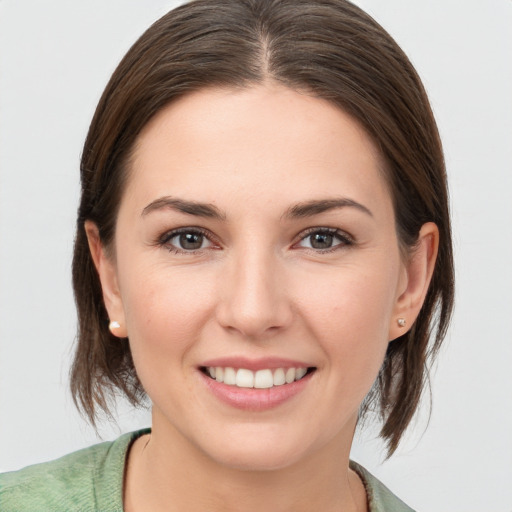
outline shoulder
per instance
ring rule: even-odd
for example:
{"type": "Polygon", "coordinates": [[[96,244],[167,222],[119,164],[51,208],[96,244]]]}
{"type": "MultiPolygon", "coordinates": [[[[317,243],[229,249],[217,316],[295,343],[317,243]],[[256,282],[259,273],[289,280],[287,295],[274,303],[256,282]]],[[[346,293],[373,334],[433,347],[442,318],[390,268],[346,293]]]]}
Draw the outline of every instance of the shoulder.
{"type": "Polygon", "coordinates": [[[350,467],[355,471],[356,471],[363,481],[367,493],[370,512],[415,512],[395,495],[381,482],[363,467],[351,460],[350,467]]]}
{"type": "Polygon", "coordinates": [[[122,511],[122,491],[123,477],[126,454],[131,442],[145,432],[140,431],[124,435],[114,441],[98,444],[67,455],[56,460],[27,467],[17,471],[0,474],[0,508],[1,512],[50,511],[83,512],[97,510],[104,512],[122,511]]]}

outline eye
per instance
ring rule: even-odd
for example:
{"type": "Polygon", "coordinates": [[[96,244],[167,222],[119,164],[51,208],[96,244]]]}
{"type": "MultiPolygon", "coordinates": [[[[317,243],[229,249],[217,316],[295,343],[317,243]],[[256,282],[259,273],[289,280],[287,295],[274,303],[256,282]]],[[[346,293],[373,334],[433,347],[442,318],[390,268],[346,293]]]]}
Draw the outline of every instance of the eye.
{"type": "Polygon", "coordinates": [[[352,239],[347,235],[332,228],[313,228],[315,229],[308,231],[296,245],[304,248],[327,252],[330,250],[334,250],[349,245],[353,243],[352,239]]]}
{"type": "Polygon", "coordinates": [[[213,244],[204,232],[198,229],[188,228],[182,228],[182,229],[171,231],[163,235],[159,241],[159,244],[165,246],[170,250],[177,253],[182,253],[198,251],[212,247],[213,244]]]}

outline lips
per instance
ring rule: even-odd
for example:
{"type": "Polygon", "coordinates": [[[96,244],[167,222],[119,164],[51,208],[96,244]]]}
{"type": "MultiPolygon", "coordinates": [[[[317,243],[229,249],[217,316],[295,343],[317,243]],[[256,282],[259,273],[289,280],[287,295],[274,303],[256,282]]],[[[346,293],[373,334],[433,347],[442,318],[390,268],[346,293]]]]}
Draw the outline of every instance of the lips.
{"type": "Polygon", "coordinates": [[[303,362],[276,358],[268,358],[255,360],[242,358],[225,358],[207,361],[199,368],[204,384],[218,399],[232,407],[248,411],[262,411],[276,407],[288,401],[306,389],[316,368],[303,362]]]}

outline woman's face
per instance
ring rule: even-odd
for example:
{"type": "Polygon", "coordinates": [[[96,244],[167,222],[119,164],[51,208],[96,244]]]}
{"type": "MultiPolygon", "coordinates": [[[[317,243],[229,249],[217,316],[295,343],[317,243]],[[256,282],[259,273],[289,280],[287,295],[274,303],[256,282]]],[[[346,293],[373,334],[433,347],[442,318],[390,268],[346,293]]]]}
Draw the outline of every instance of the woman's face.
{"type": "Polygon", "coordinates": [[[374,382],[383,361],[389,340],[401,335],[397,323],[409,277],[400,254],[391,199],[375,146],[355,121],[329,103],[276,85],[237,90],[210,89],[194,93],[165,108],[149,123],[138,139],[124,196],[120,206],[115,239],[115,261],[106,263],[101,277],[110,318],[121,323],[119,334],[128,336],[138,376],[153,403],[153,428],[155,435],[165,432],[192,450],[228,467],[268,469],[283,467],[313,457],[348,453],[360,404],[374,382]]]}

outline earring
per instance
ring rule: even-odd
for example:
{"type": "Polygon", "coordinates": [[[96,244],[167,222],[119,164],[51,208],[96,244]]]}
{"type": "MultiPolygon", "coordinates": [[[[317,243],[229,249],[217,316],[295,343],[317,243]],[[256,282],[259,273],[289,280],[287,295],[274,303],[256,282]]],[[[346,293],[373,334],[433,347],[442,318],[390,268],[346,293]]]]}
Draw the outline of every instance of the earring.
{"type": "Polygon", "coordinates": [[[116,334],[114,332],[115,330],[120,328],[120,323],[116,321],[111,321],[109,324],[109,329],[112,334],[116,334]]]}
{"type": "Polygon", "coordinates": [[[403,318],[398,318],[397,321],[398,326],[403,328],[404,327],[406,326],[406,320],[403,318]]]}

